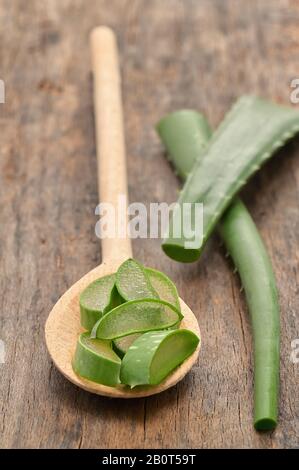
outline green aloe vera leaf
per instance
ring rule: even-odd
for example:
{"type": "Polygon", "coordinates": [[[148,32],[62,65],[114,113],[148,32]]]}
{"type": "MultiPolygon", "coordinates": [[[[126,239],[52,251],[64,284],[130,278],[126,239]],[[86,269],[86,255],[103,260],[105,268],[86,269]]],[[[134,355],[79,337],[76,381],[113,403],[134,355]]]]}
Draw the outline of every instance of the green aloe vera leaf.
{"type": "Polygon", "coordinates": [[[128,385],[132,388],[138,385],[157,385],[162,381],[177,367],[196,350],[200,339],[190,330],[182,329],[171,331],[155,331],[146,333],[135,340],[128,350],[122,361],[120,379],[122,383],[128,385]]]}
{"type": "Polygon", "coordinates": [[[116,339],[111,343],[113,343],[113,347],[115,351],[119,357],[123,358],[129,348],[136,339],[142,335],[142,333],[137,333],[116,339]]]}
{"type": "MultiPolygon", "coordinates": [[[[151,284],[157,293],[160,299],[165,301],[175,306],[177,310],[181,310],[180,305],[178,293],[176,288],[174,284],[167,275],[161,272],[152,268],[144,267],[145,270],[148,275],[151,284]]],[[[121,338],[117,339],[113,341],[113,346],[117,354],[122,358],[132,343],[142,334],[137,332],[137,334],[131,335],[121,338]]],[[[171,328],[176,328],[179,326],[177,325],[171,328]]]]}
{"type": "Polygon", "coordinates": [[[75,373],[89,380],[108,386],[115,386],[120,383],[119,377],[120,373],[121,363],[120,359],[113,350],[109,341],[107,341],[96,339],[91,339],[88,332],[80,334],[78,341],[76,350],[72,365],[75,373]]]}
{"type": "MultiPolygon", "coordinates": [[[[270,259],[257,228],[248,211],[240,199],[236,198],[225,212],[218,225],[218,231],[239,273],[245,292],[253,329],[255,366],[254,371],[255,394],[254,403],[254,425],[257,430],[273,429],[277,423],[279,386],[279,352],[280,346],[279,307],[277,290],[273,270],[270,259]]],[[[204,146],[207,142],[206,125],[203,129],[199,125],[202,120],[195,119],[196,111],[179,111],[163,118],[159,125],[159,133],[168,151],[170,159],[180,174],[188,174],[192,168],[192,163],[201,158],[204,146]],[[180,150],[179,152],[171,136],[180,141],[180,150]],[[176,159],[172,158],[174,150],[176,153],[176,159]]]]}
{"type": "Polygon", "coordinates": [[[277,422],[279,386],[280,336],[280,320],[278,296],[272,265],[263,242],[255,225],[250,215],[241,201],[237,200],[230,208],[219,224],[220,233],[239,273],[245,292],[251,320],[254,343],[254,425],[257,430],[270,430],[276,427],[277,422]]]}
{"type": "Polygon", "coordinates": [[[129,259],[122,263],[117,272],[116,277],[116,283],[117,289],[121,297],[126,301],[141,299],[146,298],[159,298],[157,293],[151,284],[149,278],[145,269],[140,263],[133,259],[129,259]]]}
{"type": "Polygon", "coordinates": [[[115,286],[115,282],[116,278],[115,274],[111,274],[98,279],[87,286],[81,294],[79,299],[81,320],[82,327],[90,331],[98,320],[103,315],[108,311],[120,304],[121,300],[115,286]]]}
{"type": "Polygon", "coordinates": [[[146,267],[145,270],[148,275],[151,284],[157,293],[160,299],[165,301],[175,306],[179,310],[181,310],[178,293],[176,287],[172,281],[168,276],[161,272],[155,269],[146,267]]]}
{"type": "Polygon", "coordinates": [[[186,180],[197,159],[202,157],[205,150],[206,146],[212,135],[212,130],[206,118],[201,114],[194,110],[184,109],[168,114],[159,121],[156,127],[159,135],[167,151],[167,157],[173,165],[175,172],[180,176],[182,180],[186,180]]]}
{"type": "Polygon", "coordinates": [[[172,305],[164,301],[156,299],[140,299],[129,301],[113,309],[100,319],[95,325],[91,333],[91,337],[101,339],[112,340],[136,333],[140,333],[160,329],[166,329],[171,327],[180,322],[183,317],[182,313],[172,305]]]}
{"type": "Polygon", "coordinates": [[[202,157],[193,167],[187,179],[179,198],[177,206],[172,213],[169,228],[169,236],[164,239],[162,246],[166,254],[177,261],[186,262],[192,262],[199,258],[206,241],[224,212],[236,194],[247,181],[275,151],[279,148],[299,130],[299,112],[291,108],[275,104],[257,97],[245,96],[238,100],[211,138],[202,157]],[[196,225],[197,208],[195,203],[203,203],[203,217],[202,238],[196,229],[192,236],[192,230],[196,225]],[[186,220],[181,215],[181,207],[187,208],[186,203],[190,203],[190,234],[186,234],[186,220]]]}

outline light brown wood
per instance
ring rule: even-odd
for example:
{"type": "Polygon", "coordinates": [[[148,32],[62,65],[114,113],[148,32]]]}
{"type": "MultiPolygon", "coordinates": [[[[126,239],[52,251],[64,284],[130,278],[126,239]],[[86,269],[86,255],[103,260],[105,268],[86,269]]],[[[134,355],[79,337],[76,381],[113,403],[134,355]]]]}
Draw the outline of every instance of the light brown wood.
{"type": "MultiPolygon", "coordinates": [[[[117,48],[116,36],[110,28],[103,26],[93,29],[90,36],[93,76],[94,101],[98,170],[98,181],[100,201],[111,204],[117,212],[119,198],[124,198],[123,208],[126,212],[128,198],[127,189],[125,139],[123,125],[123,114],[121,94],[121,81],[117,48]]],[[[108,260],[120,262],[132,256],[131,242],[127,234],[127,221],[126,213],[122,213],[122,229],[124,233],[120,236],[111,237],[102,239],[102,257],[104,261],[108,260]]]]}
{"type": "MultiPolygon", "coordinates": [[[[64,376],[74,384],[90,392],[100,395],[121,398],[133,398],[149,396],[163,391],[173,386],[185,376],[197,360],[200,348],[201,341],[192,355],[161,383],[156,386],[138,388],[131,390],[124,386],[112,387],[105,386],[85,379],[75,374],[72,368],[72,362],[79,334],[83,331],[80,324],[79,295],[88,284],[98,278],[115,272],[122,261],[132,256],[131,242],[128,236],[121,238],[116,237],[102,240],[103,258],[102,264],[91,271],[73,285],[59,300],[51,311],[45,326],[46,343],[50,355],[55,365],[64,376]]],[[[101,201],[107,202],[117,208],[119,194],[127,197],[126,165],[119,69],[116,39],[114,33],[108,27],[98,27],[91,33],[91,43],[94,78],[94,101],[97,142],[98,174],[101,201]]],[[[185,303],[181,299],[181,306],[184,317],[181,323],[181,328],[186,328],[191,330],[200,337],[197,319],[185,303]]]]}
{"type": "Polygon", "coordinates": [[[160,240],[133,240],[134,256],[144,264],[166,272],[175,283],[181,296],[198,318],[203,338],[200,360],[181,382],[164,392],[150,397],[124,401],[91,394],[73,385],[55,367],[47,351],[44,339],[44,324],[53,305],[72,284],[101,262],[100,244],[94,232],[95,218],[94,210],[98,202],[97,176],[88,34],[96,24],[108,24],[116,30],[120,49],[130,202],[175,202],[180,185],[165,157],[163,147],[154,130],[155,123],[166,113],[183,108],[193,108],[203,112],[216,128],[232,103],[243,93],[253,93],[290,106],[290,80],[298,76],[299,65],[298,0],[198,0],[47,0],[9,0],[0,2],[0,77],[6,83],[6,103],[0,106],[1,139],[0,144],[0,266],[0,338],[5,344],[5,364],[0,364],[0,446],[6,448],[153,448],[173,449],[218,447],[225,448],[297,448],[299,432],[299,365],[290,362],[291,342],[298,337],[299,325],[299,205],[299,142],[298,137],[264,167],[241,193],[262,235],[273,262],[278,285],[281,309],[281,368],[279,425],[274,433],[256,433],[252,425],[253,385],[252,337],[246,304],[239,280],[217,237],[213,236],[198,263],[184,265],[174,262],[162,253],[160,240]]]}

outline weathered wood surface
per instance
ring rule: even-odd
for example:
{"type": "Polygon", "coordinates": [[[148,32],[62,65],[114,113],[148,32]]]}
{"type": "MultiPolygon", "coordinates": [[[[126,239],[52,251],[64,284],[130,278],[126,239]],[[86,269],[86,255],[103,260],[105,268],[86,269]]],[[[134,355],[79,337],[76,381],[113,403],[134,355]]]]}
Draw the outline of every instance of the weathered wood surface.
{"type": "Polygon", "coordinates": [[[298,75],[298,36],[299,3],[294,0],[253,1],[227,0],[127,0],[58,0],[40,1],[0,0],[0,78],[6,82],[6,104],[0,104],[1,141],[0,200],[1,213],[0,238],[1,258],[0,337],[6,344],[6,363],[0,365],[0,447],[82,448],[141,447],[294,447],[299,445],[298,366],[290,362],[291,341],[299,336],[298,321],[299,146],[297,139],[259,173],[242,193],[260,229],[273,260],[280,292],[282,335],[280,424],[272,434],[257,434],[252,427],[252,370],[250,325],[239,283],[216,238],[212,239],[200,262],[192,265],[179,265],[162,255],[159,240],[138,240],[134,242],[134,253],[138,259],[171,275],[177,284],[182,297],[198,315],[203,338],[203,345],[198,366],[176,387],[158,396],[127,402],[106,399],[83,392],[67,382],[51,364],[44,343],[44,323],[53,304],[68,287],[100,261],[100,247],[94,232],[97,197],[95,152],[88,33],[94,25],[107,24],[115,28],[119,36],[122,62],[125,121],[129,171],[129,189],[131,201],[171,201],[176,198],[178,183],[166,161],[154,129],[155,122],[166,112],[183,107],[195,107],[205,112],[214,126],[218,123],[231,103],[242,93],[255,93],[289,104],[290,80],[298,75]]]}

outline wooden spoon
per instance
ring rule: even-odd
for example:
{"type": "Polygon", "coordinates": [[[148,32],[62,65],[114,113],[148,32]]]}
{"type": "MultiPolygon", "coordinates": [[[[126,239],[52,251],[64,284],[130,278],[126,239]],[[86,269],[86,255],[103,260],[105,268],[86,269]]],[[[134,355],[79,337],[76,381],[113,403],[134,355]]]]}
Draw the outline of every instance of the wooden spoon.
{"type": "MultiPolygon", "coordinates": [[[[112,387],[101,385],[85,379],[75,374],[72,368],[72,360],[79,334],[83,331],[80,322],[79,295],[88,284],[98,278],[115,272],[123,261],[132,256],[131,239],[127,236],[123,238],[106,238],[102,240],[102,252],[103,262],[76,282],[59,300],[51,311],[46,323],[45,330],[46,342],[49,353],[56,366],[63,375],[74,384],[92,393],[111,397],[130,398],[148,396],[158,393],[174,385],[183,378],[197,360],[200,346],[191,356],[159,385],[141,387],[131,390],[124,386],[112,387]]],[[[113,31],[106,27],[98,27],[91,32],[91,45],[94,80],[94,102],[96,122],[97,155],[98,163],[98,178],[100,193],[100,200],[111,203],[116,209],[119,195],[127,197],[126,164],[120,79],[116,39],[113,31]]],[[[200,337],[199,326],[194,315],[188,306],[180,299],[182,310],[184,317],[180,327],[190,329],[200,337]]]]}

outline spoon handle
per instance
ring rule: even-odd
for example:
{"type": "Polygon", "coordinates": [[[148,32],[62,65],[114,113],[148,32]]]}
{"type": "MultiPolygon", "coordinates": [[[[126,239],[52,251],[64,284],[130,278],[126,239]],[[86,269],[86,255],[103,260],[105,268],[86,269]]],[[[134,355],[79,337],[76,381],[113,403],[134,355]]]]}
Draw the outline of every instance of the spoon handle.
{"type": "Polygon", "coordinates": [[[121,83],[116,36],[113,31],[106,26],[94,28],[90,37],[93,75],[94,79],[94,102],[98,171],[98,180],[100,199],[100,214],[107,222],[107,214],[109,214],[108,228],[111,232],[105,236],[101,235],[102,245],[102,258],[104,262],[115,262],[119,264],[126,259],[132,257],[132,250],[131,241],[127,233],[128,223],[127,207],[128,203],[127,188],[126,159],[121,91],[121,83]]]}

